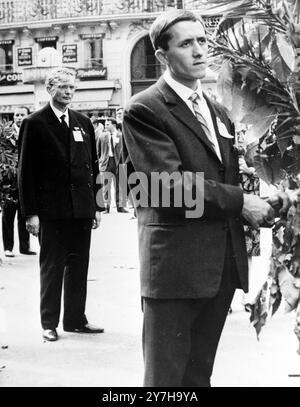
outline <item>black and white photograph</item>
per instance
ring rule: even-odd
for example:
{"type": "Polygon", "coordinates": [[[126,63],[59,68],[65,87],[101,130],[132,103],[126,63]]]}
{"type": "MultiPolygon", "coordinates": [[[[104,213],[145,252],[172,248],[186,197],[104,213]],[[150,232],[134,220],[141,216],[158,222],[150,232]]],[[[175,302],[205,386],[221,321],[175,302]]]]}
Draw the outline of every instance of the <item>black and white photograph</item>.
{"type": "Polygon", "coordinates": [[[300,0],[1,0],[0,5],[0,277],[0,389],[70,389],[75,403],[93,397],[89,404],[144,405],[150,403],[200,404],[202,388],[300,388],[300,0]]]}

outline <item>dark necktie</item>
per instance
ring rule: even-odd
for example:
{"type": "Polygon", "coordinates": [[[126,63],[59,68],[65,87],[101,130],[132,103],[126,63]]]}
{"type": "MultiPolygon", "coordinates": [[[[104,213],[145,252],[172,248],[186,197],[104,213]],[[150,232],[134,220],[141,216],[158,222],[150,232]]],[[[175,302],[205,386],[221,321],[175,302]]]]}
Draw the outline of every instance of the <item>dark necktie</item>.
{"type": "Polygon", "coordinates": [[[111,149],[113,156],[115,155],[115,150],[113,142],[113,137],[111,133],[110,135],[110,139],[111,149]]]}
{"type": "Polygon", "coordinates": [[[69,132],[69,128],[65,120],[65,116],[66,117],[64,114],[60,117],[61,121],[61,126],[63,131],[63,135],[66,137],[68,137],[69,132]]]}

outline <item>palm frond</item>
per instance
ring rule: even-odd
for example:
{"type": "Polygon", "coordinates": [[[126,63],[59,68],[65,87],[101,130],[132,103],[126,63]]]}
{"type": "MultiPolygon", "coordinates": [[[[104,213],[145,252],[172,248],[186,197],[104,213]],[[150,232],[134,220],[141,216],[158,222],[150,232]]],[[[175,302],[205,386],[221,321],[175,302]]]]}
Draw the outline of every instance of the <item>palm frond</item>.
{"type": "Polygon", "coordinates": [[[262,21],[279,32],[286,32],[287,28],[287,23],[293,23],[289,19],[288,13],[277,10],[271,6],[270,1],[266,0],[211,0],[204,5],[199,0],[194,0],[193,5],[197,7],[201,3],[201,9],[208,13],[212,13],[223,16],[225,18],[243,19],[248,18],[254,21],[262,21]]]}

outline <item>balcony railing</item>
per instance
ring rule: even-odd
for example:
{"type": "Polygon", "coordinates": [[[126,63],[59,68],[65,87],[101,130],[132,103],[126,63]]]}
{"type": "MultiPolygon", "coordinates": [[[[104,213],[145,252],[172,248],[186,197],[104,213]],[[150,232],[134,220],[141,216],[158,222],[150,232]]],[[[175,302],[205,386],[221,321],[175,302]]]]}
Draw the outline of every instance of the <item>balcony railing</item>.
{"type": "Polygon", "coordinates": [[[171,7],[182,8],[184,0],[0,0],[0,29],[2,24],[17,23],[26,23],[38,21],[52,20],[81,17],[114,15],[161,12],[171,7]]]}

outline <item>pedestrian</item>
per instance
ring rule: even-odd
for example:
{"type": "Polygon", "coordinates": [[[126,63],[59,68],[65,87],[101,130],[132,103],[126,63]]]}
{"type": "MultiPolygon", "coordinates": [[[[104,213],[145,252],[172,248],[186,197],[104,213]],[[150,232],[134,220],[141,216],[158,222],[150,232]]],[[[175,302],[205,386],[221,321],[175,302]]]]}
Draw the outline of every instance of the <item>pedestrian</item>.
{"type": "Polygon", "coordinates": [[[27,231],[39,237],[40,249],[40,267],[41,289],[40,307],[43,338],[47,341],[56,341],[58,337],[56,329],[59,323],[62,286],[64,286],[64,304],[63,329],[68,332],[89,333],[101,333],[105,330],[89,324],[85,312],[91,231],[100,225],[100,211],[104,209],[97,206],[96,199],[96,180],[98,173],[94,129],[90,119],[68,107],[75,93],[75,75],[72,70],[58,67],[50,72],[45,83],[46,89],[50,96],[50,103],[24,120],[20,130],[22,141],[19,168],[19,185],[21,208],[26,219],[27,231]]]}
{"type": "Polygon", "coordinates": [[[123,195],[127,193],[122,188],[122,186],[119,182],[119,167],[121,148],[121,134],[120,129],[117,129],[117,121],[113,118],[110,117],[105,120],[105,126],[103,131],[99,134],[98,141],[98,150],[99,168],[102,179],[103,189],[103,198],[105,205],[105,212],[106,214],[110,213],[112,196],[112,186],[114,186],[116,207],[117,207],[117,212],[122,213],[128,213],[127,209],[124,208],[124,204],[126,204],[126,200],[123,195]]]}
{"type": "MultiPolygon", "coordinates": [[[[17,213],[19,245],[19,253],[27,255],[36,255],[36,253],[30,249],[30,236],[26,228],[25,220],[21,213],[18,194],[17,183],[17,176],[8,182],[11,184],[10,195],[3,205],[2,212],[2,234],[4,253],[6,257],[14,257],[13,249],[14,245],[14,222],[17,213]]],[[[13,122],[9,132],[9,136],[13,149],[17,154],[19,133],[20,127],[23,120],[30,112],[29,108],[26,106],[18,106],[14,111],[13,122]]]]}
{"type": "MultiPolygon", "coordinates": [[[[217,347],[235,288],[242,287],[246,292],[248,283],[247,270],[247,256],[243,230],[242,217],[256,228],[264,221],[273,222],[274,210],[270,205],[255,195],[244,195],[238,184],[238,159],[234,141],[234,129],[222,106],[202,93],[201,82],[206,73],[208,46],[205,27],[201,18],[186,10],[172,10],[159,15],[150,28],[150,36],[157,59],[168,68],[157,83],[134,96],[125,108],[123,130],[129,173],[144,174],[144,186],[157,174],[163,174],[160,180],[163,189],[170,192],[170,198],[182,191],[184,198],[191,191],[204,199],[204,211],[201,217],[201,209],[194,214],[189,213],[190,206],[183,198],[180,205],[174,200],[167,205],[162,197],[151,194],[152,182],[148,184],[148,200],[144,203],[135,196],[138,225],[143,321],[143,351],[145,367],[144,386],[175,386],[209,386],[217,347]],[[168,182],[173,174],[175,182],[168,182]],[[176,180],[178,174],[182,177],[176,180]]],[[[285,208],[288,204],[285,195],[275,197],[285,208]]]]}

